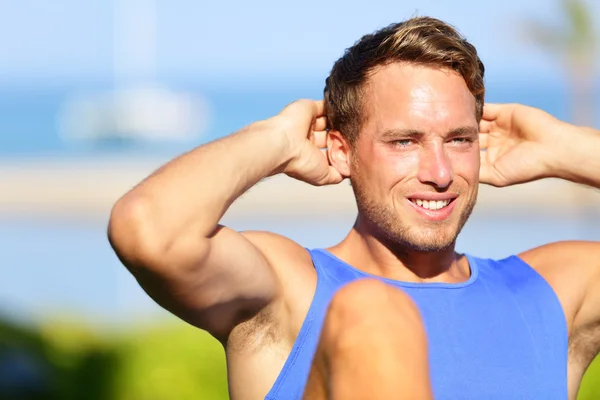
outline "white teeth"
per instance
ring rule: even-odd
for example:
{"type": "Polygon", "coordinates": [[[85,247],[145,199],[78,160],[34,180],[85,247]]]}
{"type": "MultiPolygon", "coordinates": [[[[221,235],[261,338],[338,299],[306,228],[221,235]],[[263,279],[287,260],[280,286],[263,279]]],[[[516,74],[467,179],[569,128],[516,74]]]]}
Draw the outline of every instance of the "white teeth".
{"type": "Polygon", "coordinates": [[[434,210],[438,210],[443,208],[447,206],[450,202],[450,200],[440,200],[436,201],[432,200],[431,201],[419,199],[410,200],[417,205],[426,209],[434,210]]]}

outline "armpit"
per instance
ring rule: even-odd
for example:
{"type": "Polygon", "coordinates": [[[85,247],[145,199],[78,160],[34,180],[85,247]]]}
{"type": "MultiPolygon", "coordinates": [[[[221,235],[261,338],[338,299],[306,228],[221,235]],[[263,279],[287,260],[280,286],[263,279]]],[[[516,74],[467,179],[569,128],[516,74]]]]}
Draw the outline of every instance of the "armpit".
{"type": "Polygon", "coordinates": [[[595,322],[595,323],[580,327],[573,331],[569,339],[569,359],[571,363],[575,363],[586,369],[600,351],[600,322],[595,322]]]}
{"type": "Polygon", "coordinates": [[[252,353],[281,340],[282,334],[274,316],[275,312],[274,308],[278,306],[278,302],[274,302],[254,315],[246,315],[241,321],[231,332],[227,341],[227,352],[248,352],[252,353]]]}

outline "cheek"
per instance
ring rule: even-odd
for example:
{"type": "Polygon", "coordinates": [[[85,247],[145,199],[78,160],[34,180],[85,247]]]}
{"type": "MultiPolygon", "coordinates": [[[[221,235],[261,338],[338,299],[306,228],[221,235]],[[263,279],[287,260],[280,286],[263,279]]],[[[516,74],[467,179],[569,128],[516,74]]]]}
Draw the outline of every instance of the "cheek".
{"type": "Polygon", "coordinates": [[[373,178],[377,180],[383,186],[388,189],[404,181],[409,179],[416,174],[419,161],[418,152],[405,152],[405,153],[386,151],[381,151],[377,156],[372,166],[373,172],[373,178]]]}
{"type": "Polygon", "coordinates": [[[477,183],[479,179],[480,163],[480,157],[478,149],[476,152],[472,151],[461,153],[459,153],[454,156],[453,169],[454,174],[461,177],[470,183],[477,183]]]}

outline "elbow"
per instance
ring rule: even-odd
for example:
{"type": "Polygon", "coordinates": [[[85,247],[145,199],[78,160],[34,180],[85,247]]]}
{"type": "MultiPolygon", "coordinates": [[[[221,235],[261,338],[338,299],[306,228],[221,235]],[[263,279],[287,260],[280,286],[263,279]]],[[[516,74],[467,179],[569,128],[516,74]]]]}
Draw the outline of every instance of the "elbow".
{"type": "Polygon", "coordinates": [[[111,211],[107,231],[108,241],[122,263],[129,269],[144,266],[150,266],[154,264],[156,259],[160,259],[161,248],[159,235],[155,233],[156,229],[152,228],[153,224],[152,218],[151,205],[147,198],[127,195],[117,201],[111,211]]]}

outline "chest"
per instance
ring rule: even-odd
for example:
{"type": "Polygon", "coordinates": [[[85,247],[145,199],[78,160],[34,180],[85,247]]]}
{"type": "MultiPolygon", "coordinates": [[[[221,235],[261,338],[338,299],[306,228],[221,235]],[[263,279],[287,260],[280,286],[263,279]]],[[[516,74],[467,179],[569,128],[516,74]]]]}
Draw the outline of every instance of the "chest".
{"type": "MultiPolygon", "coordinates": [[[[389,282],[411,296],[420,309],[427,334],[431,382],[436,399],[567,399],[568,330],[563,308],[554,290],[540,275],[517,258],[512,257],[502,261],[470,259],[472,277],[464,285],[411,285],[389,282]]],[[[302,388],[308,375],[329,301],[339,288],[353,280],[363,278],[364,274],[337,261],[331,262],[330,257],[314,252],[318,283],[312,299],[303,302],[302,311],[291,313],[294,327],[290,342],[294,346],[267,398],[301,398],[302,388]]]]}
{"type": "Polygon", "coordinates": [[[567,388],[567,330],[564,317],[556,298],[532,297],[525,292],[521,293],[482,286],[463,291],[437,293],[407,290],[420,308],[428,337],[431,378],[436,399],[468,399],[495,398],[543,399],[566,398],[567,388]]]}

